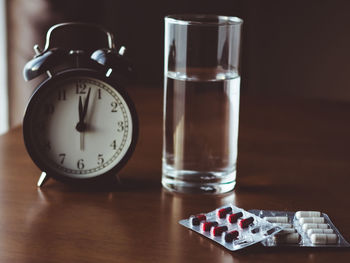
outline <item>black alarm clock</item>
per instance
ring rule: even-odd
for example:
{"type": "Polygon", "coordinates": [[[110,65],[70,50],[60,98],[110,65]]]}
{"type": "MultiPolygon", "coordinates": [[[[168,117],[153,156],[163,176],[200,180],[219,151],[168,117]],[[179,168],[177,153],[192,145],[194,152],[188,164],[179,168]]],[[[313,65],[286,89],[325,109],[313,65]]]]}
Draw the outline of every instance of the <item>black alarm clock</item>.
{"type": "Polygon", "coordinates": [[[82,23],[63,23],[51,27],[47,33],[45,48],[41,51],[36,44],[35,48],[37,55],[24,66],[24,79],[28,81],[44,74],[46,78],[38,85],[30,99],[26,109],[23,124],[23,135],[26,148],[33,161],[43,171],[37,184],[40,188],[49,177],[65,182],[82,182],[98,180],[102,178],[114,176],[127,162],[134,151],[138,135],[138,121],[136,111],[133,103],[123,86],[127,78],[131,76],[131,65],[124,56],[125,47],[121,47],[117,52],[112,34],[100,27],[94,25],[82,23]]]}

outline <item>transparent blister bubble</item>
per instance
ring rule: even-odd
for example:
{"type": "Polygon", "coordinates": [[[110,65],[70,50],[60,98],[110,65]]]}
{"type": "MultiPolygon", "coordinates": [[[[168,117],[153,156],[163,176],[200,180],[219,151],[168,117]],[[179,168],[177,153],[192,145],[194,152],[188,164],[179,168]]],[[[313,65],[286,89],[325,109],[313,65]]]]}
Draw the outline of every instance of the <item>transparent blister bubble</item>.
{"type": "Polygon", "coordinates": [[[283,228],[270,223],[258,216],[245,210],[232,205],[226,205],[207,213],[199,213],[186,219],[180,220],[179,223],[184,226],[218,243],[231,251],[236,251],[260,242],[267,239],[282,230],[283,228]],[[222,211],[222,219],[218,215],[218,211],[222,211]],[[201,219],[206,218],[206,219],[199,222],[195,218],[197,217],[201,219]],[[207,231],[202,230],[207,226],[207,231]],[[235,215],[241,215],[237,219],[235,215]],[[216,222],[211,226],[210,222],[216,222]],[[223,210],[227,209],[227,211],[223,211],[223,210]],[[217,236],[213,235],[217,233],[217,236]]]}
{"type": "Polygon", "coordinates": [[[263,245],[269,247],[287,246],[300,247],[350,247],[350,245],[344,238],[332,222],[327,214],[319,212],[313,211],[308,215],[309,211],[300,211],[304,213],[305,217],[300,217],[300,213],[288,211],[275,211],[254,209],[248,211],[260,217],[274,222],[274,218],[282,217],[286,217],[288,222],[286,223],[275,223],[273,224],[278,225],[284,229],[277,234],[270,237],[262,242],[263,245]],[[281,224],[291,224],[289,225],[283,225],[281,224]],[[313,237],[312,234],[316,234],[313,237]],[[299,216],[295,216],[299,214],[299,216]]]}

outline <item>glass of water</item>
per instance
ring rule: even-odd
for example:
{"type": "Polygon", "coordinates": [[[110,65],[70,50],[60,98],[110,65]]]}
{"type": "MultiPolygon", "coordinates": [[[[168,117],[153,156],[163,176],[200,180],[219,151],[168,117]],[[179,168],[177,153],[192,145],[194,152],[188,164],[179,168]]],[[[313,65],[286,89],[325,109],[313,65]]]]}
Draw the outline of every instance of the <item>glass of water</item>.
{"type": "Polygon", "coordinates": [[[224,193],[232,190],[236,183],[236,170],[239,112],[240,78],[240,69],[239,65],[242,19],[235,17],[208,15],[170,15],[165,18],[164,78],[164,113],[163,134],[162,185],[169,190],[184,193],[224,193]]]}

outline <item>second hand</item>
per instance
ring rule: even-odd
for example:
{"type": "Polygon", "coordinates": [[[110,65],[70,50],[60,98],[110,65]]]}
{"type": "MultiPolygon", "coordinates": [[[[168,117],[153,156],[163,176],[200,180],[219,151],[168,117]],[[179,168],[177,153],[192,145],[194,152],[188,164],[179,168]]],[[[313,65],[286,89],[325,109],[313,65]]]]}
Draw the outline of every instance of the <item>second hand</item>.
{"type": "Polygon", "coordinates": [[[80,132],[80,150],[83,151],[84,151],[84,132],[80,132]]]}

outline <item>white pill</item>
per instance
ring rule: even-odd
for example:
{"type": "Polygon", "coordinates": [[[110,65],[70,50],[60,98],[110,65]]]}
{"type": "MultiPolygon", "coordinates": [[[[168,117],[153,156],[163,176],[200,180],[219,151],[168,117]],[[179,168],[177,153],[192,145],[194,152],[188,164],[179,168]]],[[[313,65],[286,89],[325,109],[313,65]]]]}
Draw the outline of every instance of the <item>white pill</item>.
{"type": "Polygon", "coordinates": [[[332,229],[309,229],[307,230],[307,234],[309,237],[313,234],[318,234],[322,233],[326,234],[330,234],[334,233],[332,229]]]}
{"type": "Polygon", "coordinates": [[[312,234],[310,238],[312,243],[315,244],[333,244],[337,243],[337,235],[335,234],[326,234],[320,233],[322,234],[312,234]]]}
{"type": "Polygon", "coordinates": [[[324,223],[324,218],[322,217],[303,217],[299,219],[300,224],[302,225],[306,223],[324,223]]]}
{"type": "Polygon", "coordinates": [[[309,229],[326,229],[328,228],[328,224],[324,224],[310,223],[304,223],[302,227],[304,232],[305,232],[309,229]]]}
{"type": "Polygon", "coordinates": [[[273,223],[273,225],[279,226],[287,228],[292,228],[293,227],[292,224],[288,223],[273,223]]]}
{"type": "Polygon", "coordinates": [[[269,222],[274,223],[288,223],[288,217],[286,216],[277,216],[275,217],[265,217],[263,218],[269,222]]]}
{"type": "Polygon", "coordinates": [[[273,238],[274,242],[277,243],[287,243],[292,244],[299,243],[300,239],[300,237],[298,233],[282,234],[277,233],[273,238]]]}
{"type": "Polygon", "coordinates": [[[318,211],[299,211],[295,213],[296,218],[298,219],[304,217],[320,217],[321,215],[322,214],[318,211]]]}

